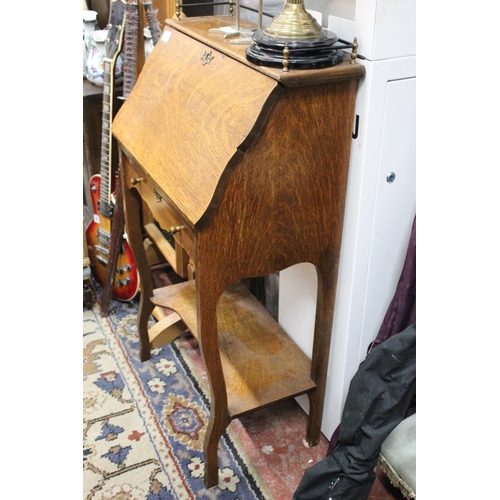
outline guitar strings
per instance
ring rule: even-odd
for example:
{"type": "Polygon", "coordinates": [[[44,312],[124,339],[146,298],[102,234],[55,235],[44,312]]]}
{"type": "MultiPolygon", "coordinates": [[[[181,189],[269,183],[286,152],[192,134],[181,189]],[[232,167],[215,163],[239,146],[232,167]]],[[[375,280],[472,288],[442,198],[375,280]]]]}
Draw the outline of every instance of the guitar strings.
{"type": "Polygon", "coordinates": [[[123,97],[127,99],[135,84],[137,76],[137,46],[139,23],[138,7],[137,3],[128,2],[125,19],[125,28],[123,54],[123,97]]]}
{"type": "Polygon", "coordinates": [[[152,2],[144,2],[144,6],[149,29],[150,29],[154,46],[160,38],[161,34],[161,29],[160,24],[157,18],[158,9],[153,9],[152,2]]]}
{"type": "MultiPolygon", "coordinates": [[[[130,94],[135,84],[137,76],[137,59],[139,20],[138,5],[135,0],[128,0],[125,21],[124,45],[123,52],[123,97],[127,98],[130,94]]],[[[158,9],[153,9],[152,2],[144,2],[143,5],[145,9],[147,23],[153,40],[153,45],[156,45],[161,35],[161,28],[157,18],[158,9]]]]}

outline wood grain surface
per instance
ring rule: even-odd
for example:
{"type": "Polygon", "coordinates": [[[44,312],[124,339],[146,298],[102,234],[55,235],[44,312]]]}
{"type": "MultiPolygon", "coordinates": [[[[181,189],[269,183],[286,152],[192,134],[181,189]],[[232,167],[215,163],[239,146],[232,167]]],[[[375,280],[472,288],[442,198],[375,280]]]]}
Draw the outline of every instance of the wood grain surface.
{"type": "MultiPolygon", "coordinates": [[[[226,25],[234,19],[215,16],[168,21],[163,37],[149,57],[134,90],[115,119],[113,129],[122,149],[122,178],[130,240],[143,285],[138,323],[141,345],[141,359],[148,359],[150,348],[146,321],[156,305],[174,309],[198,339],[210,386],[210,419],[204,440],[206,487],[217,485],[218,471],[217,452],[219,440],[232,418],[305,392],[309,396],[310,407],[306,440],[312,445],[319,441],[331,339],[357,85],[365,70],[361,65],[345,63],[320,70],[292,70],[288,73],[249,64],[241,46],[231,46],[218,34],[208,33],[208,28],[226,25]],[[308,359],[271,316],[241,283],[242,279],[269,275],[301,262],[313,263],[319,277],[312,359],[308,359]],[[154,291],[151,278],[142,279],[149,271],[142,241],[141,212],[143,202],[165,230],[171,224],[182,226],[174,237],[190,257],[189,267],[197,279],[154,291]]],[[[175,330],[162,336],[169,341],[176,337],[175,330]]]]}

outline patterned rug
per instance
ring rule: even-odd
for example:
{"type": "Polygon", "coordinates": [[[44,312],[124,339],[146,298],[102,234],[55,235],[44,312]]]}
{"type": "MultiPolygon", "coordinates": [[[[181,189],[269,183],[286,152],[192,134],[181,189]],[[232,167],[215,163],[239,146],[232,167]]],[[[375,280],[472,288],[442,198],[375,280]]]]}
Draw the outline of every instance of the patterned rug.
{"type": "Polygon", "coordinates": [[[108,318],[101,317],[97,305],[83,313],[83,459],[83,498],[87,500],[121,500],[222,499],[245,500],[258,499],[281,500],[273,496],[242,446],[231,424],[221,440],[219,448],[219,485],[207,491],[204,486],[203,439],[208,420],[209,392],[207,383],[195,357],[189,354],[195,340],[187,333],[168,346],[154,349],[150,361],[139,362],[136,321],[137,302],[127,303],[113,302],[108,318]]]}

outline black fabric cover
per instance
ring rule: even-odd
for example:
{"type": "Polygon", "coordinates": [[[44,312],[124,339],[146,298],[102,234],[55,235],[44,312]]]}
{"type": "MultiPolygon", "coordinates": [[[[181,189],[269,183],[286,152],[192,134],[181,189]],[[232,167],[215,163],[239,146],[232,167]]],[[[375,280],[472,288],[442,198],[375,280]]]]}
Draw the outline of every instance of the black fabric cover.
{"type": "Polygon", "coordinates": [[[416,390],[416,325],[412,324],[402,332],[387,339],[369,354],[356,373],[351,382],[342,416],[339,432],[339,442],[331,454],[306,471],[294,495],[292,500],[365,500],[368,496],[375,479],[374,471],[383,441],[405,416],[416,390]]]}
{"type": "MultiPolygon", "coordinates": [[[[412,228],[404,264],[395,292],[375,339],[368,347],[367,355],[376,347],[394,335],[401,332],[409,326],[416,322],[416,217],[414,217],[412,228]]],[[[330,455],[338,444],[340,426],[338,426],[332,435],[326,455],[330,455]]]]}

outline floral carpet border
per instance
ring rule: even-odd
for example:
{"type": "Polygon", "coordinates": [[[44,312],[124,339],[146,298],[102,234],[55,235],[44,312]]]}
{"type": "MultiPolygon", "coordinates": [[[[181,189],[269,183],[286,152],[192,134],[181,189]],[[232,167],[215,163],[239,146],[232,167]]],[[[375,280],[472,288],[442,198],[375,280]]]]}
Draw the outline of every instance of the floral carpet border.
{"type": "Polygon", "coordinates": [[[137,301],[124,303],[113,302],[108,318],[100,317],[97,306],[84,312],[84,381],[83,385],[84,407],[84,500],[169,500],[173,499],[272,500],[272,496],[230,426],[220,441],[218,457],[219,461],[219,486],[207,490],[204,486],[203,442],[209,414],[208,386],[187,348],[189,341],[181,337],[171,344],[152,350],[150,361],[140,362],[138,352],[139,344],[136,323],[137,301]]]}

